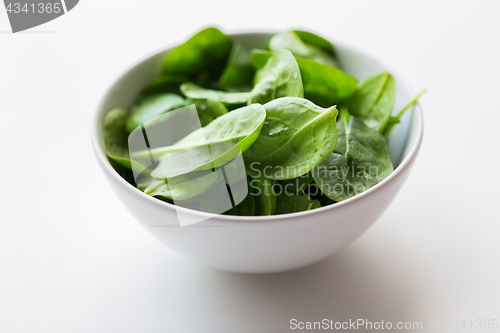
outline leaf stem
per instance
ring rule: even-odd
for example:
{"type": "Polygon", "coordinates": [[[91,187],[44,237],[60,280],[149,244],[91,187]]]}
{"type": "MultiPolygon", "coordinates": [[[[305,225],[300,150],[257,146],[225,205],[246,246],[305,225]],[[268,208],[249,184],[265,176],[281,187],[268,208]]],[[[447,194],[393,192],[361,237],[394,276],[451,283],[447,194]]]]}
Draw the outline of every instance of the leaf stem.
{"type": "Polygon", "coordinates": [[[391,117],[394,118],[387,126],[383,132],[384,137],[387,139],[394,126],[398,123],[399,123],[401,118],[406,111],[413,105],[418,102],[418,100],[427,90],[428,89],[424,89],[419,93],[398,113],[396,117],[391,117]]]}

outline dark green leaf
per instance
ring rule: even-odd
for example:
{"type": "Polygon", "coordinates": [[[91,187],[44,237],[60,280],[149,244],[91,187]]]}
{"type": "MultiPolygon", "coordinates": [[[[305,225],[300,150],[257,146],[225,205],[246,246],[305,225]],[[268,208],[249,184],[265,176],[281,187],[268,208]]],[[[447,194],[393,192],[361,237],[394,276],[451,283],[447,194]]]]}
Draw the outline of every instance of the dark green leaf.
{"type": "Polygon", "coordinates": [[[212,78],[218,78],[225,64],[231,49],[232,43],[229,37],[224,34],[219,30],[215,28],[206,28],[193,36],[183,44],[172,50],[166,57],[163,63],[162,70],[162,74],[179,74],[191,76],[195,76],[204,70],[210,70],[212,78]]]}
{"type": "Polygon", "coordinates": [[[251,63],[250,53],[248,49],[244,47],[240,42],[234,42],[227,64],[219,80],[220,85],[224,87],[238,87],[251,85],[254,73],[254,70],[251,63]]]}
{"type": "Polygon", "coordinates": [[[316,200],[312,200],[309,195],[298,195],[294,194],[290,195],[283,193],[278,195],[276,199],[276,206],[275,215],[292,213],[310,210],[321,207],[320,202],[316,200]]]}
{"type": "Polygon", "coordinates": [[[325,195],[337,202],[344,200],[369,189],[383,180],[394,170],[387,149],[385,139],[381,133],[369,127],[361,120],[348,114],[347,110],[342,109],[340,118],[337,123],[338,137],[338,144],[333,152],[313,170],[313,177],[315,182],[325,195]]]}
{"type": "Polygon", "coordinates": [[[309,172],[301,176],[293,179],[283,180],[278,181],[274,186],[280,189],[276,191],[284,191],[285,193],[301,195],[307,193],[308,187],[313,180],[312,176],[310,172],[309,172]]]}
{"type": "Polygon", "coordinates": [[[276,196],[273,190],[273,182],[265,177],[252,177],[252,178],[249,184],[251,194],[254,198],[255,202],[255,215],[262,216],[269,215],[273,215],[276,208],[276,196]]]}
{"type": "MultiPolygon", "coordinates": [[[[305,98],[310,100],[317,105],[325,107],[337,104],[354,94],[357,89],[357,80],[339,69],[310,60],[296,57],[296,60],[299,67],[303,83],[304,94],[305,98]]],[[[273,53],[268,51],[260,50],[252,50],[252,65],[257,69],[262,68],[273,53]]]]}
{"type": "Polygon", "coordinates": [[[129,169],[131,168],[128,145],[128,136],[125,129],[128,115],[127,112],[120,108],[116,108],[109,111],[106,115],[104,119],[103,129],[102,133],[105,151],[108,157],[125,167],[129,169]]]}

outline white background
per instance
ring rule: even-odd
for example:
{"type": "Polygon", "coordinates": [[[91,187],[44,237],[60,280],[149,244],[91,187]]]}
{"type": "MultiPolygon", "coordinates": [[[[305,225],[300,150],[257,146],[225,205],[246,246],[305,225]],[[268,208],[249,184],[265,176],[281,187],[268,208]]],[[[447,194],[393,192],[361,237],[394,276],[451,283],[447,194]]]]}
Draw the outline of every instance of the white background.
{"type": "Polygon", "coordinates": [[[499,209],[500,37],[500,1],[250,1],[166,1],[82,0],[71,12],[58,19],[23,33],[10,35],[5,13],[0,12],[0,133],[0,332],[287,332],[290,320],[311,321],[327,318],[336,321],[362,318],[374,321],[404,321],[500,319],[500,216],[499,209]],[[144,56],[186,38],[204,26],[215,24],[227,32],[255,29],[301,27],[358,46],[399,70],[417,90],[426,87],[429,91],[421,101],[425,118],[425,134],[421,153],[410,178],[390,208],[368,232],[340,253],[316,265],[286,273],[271,275],[238,275],[205,268],[176,254],[144,231],[118,202],[98,168],[90,146],[90,120],[101,94],[122,71],[144,56]]]}

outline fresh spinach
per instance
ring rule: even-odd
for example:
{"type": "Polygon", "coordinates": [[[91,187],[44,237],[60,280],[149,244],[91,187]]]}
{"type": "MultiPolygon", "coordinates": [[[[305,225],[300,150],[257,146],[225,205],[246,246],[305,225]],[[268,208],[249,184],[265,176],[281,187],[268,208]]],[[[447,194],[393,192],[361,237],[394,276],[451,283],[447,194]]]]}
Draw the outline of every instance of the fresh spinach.
{"type": "MultiPolygon", "coordinates": [[[[329,66],[307,59],[296,57],[296,60],[299,67],[303,83],[304,94],[305,98],[320,106],[327,107],[341,102],[355,93],[357,89],[357,80],[339,69],[329,66]]],[[[273,53],[269,51],[254,49],[252,52],[252,64],[256,69],[263,68],[273,53]]]]}
{"type": "Polygon", "coordinates": [[[254,104],[232,111],[217,118],[206,126],[197,130],[170,146],[155,148],[134,153],[131,157],[140,158],[150,156],[157,160],[161,161],[159,166],[153,171],[152,175],[157,178],[165,178],[166,171],[171,176],[197,170],[204,170],[224,165],[249,148],[259,135],[265,120],[266,112],[262,105],[254,104]],[[190,161],[191,165],[186,165],[186,159],[190,161]],[[175,172],[178,168],[179,173],[175,172]]]}
{"type": "Polygon", "coordinates": [[[258,71],[255,76],[255,87],[249,92],[228,92],[202,88],[192,83],[185,83],[181,85],[180,89],[186,97],[197,99],[205,99],[207,98],[219,101],[226,104],[246,104],[258,103],[263,104],[276,98],[289,96],[294,97],[303,97],[303,91],[301,75],[296,61],[291,53],[286,50],[281,50],[276,52],[270,56],[263,68],[258,71]]]}
{"type": "Polygon", "coordinates": [[[192,76],[198,75],[204,71],[208,71],[213,78],[218,78],[224,67],[232,46],[232,43],[229,37],[216,28],[210,27],[199,32],[192,37],[183,44],[172,50],[166,57],[163,63],[162,70],[162,74],[176,74],[192,76]]]}
{"type": "Polygon", "coordinates": [[[250,51],[243,45],[239,42],[234,42],[227,64],[219,80],[220,85],[224,87],[232,87],[251,86],[254,73],[254,70],[251,63],[250,51]]]}
{"type": "MultiPolygon", "coordinates": [[[[207,99],[203,100],[193,100],[192,102],[195,104],[200,121],[201,126],[205,126],[212,122],[215,119],[219,117],[228,113],[227,108],[220,102],[214,100],[207,99]]],[[[189,104],[192,101],[188,101],[189,104]]]]}
{"type": "Polygon", "coordinates": [[[419,94],[397,114],[392,115],[396,91],[396,80],[386,71],[370,77],[358,85],[357,80],[339,68],[334,45],[322,37],[307,31],[295,30],[277,34],[270,39],[267,45],[268,50],[250,49],[243,42],[235,41],[216,28],[206,28],[168,53],[163,62],[160,74],[139,93],[129,113],[121,108],[112,109],[104,117],[102,131],[103,146],[113,168],[128,182],[146,194],[166,202],[216,214],[223,206],[224,214],[247,216],[265,216],[305,211],[345,200],[378,184],[394,170],[387,149],[386,139],[405,113],[423,93],[419,94]],[[225,201],[225,193],[215,194],[225,190],[229,194],[231,205],[225,201]],[[336,105],[341,109],[339,120],[336,105]],[[194,103],[197,113],[191,108],[194,103]]]}
{"type": "Polygon", "coordinates": [[[264,105],[267,115],[263,128],[258,138],[244,154],[245,161],[252,174],[263,175],[274,180],[291,179],[296,178],[308,172],[317,165],[334,150],[337,142],[337,135],[335,121],[338,113],[335,107],[325,109],[317,106],[305,99],[293,97],[286,97],[276,99],[264,105]]]}
{"type": "Polygon", "coordinates": [[[363,82],[355,93],[351,98],[348,104],[350,113],[362,119],[370,127],[382,133],[390,117],[394,106],[396,91],[396,82],[392,75],[386,72],[384,72],[370,77],[363,82]]]}
{"type": "Polygon", "coordinates": [[[362,120],[350,115],[346,109],[342,109],[337,125],[338,137],[338,144],[334,151],[313,170],[313,177],[315,182],[324,194],[334,201],[342,201],[367,190],[382,181],[394,170],[387,149],[385,139],[381,133],[365,124],[362,120]]]}
{"type": "Polygon", "coordinates": [[[255,86],[252,90],[249,103],[259,103],[263,104],[281,97],[303,97],[304,93],[300,71],[296,61],[292,54],[287,50],[282,50],[274,52],[266,63],[264,67],[257,72],[255,76],[255,86]]]}
{"type": "Polygon", "coordinates": [[[310,210],[321,207],[320,201],[311,199],[309,195],[299,195],[295,194],[289,195],[285,194],[277,195],[276,202],[276,208],[275,213],[276,215],[293,213],[298,212],[310,210]]]}
{"type": "Polygon", "coordinates": [[[333,55],[333,49],[330,51],[324,42],[327,42],[320,37],[309,33],[294,31],[289,31],[291,32],[280,33],[273,36],[269,42],[269,49],[272,51],[286,49],[292,52],[292,54],[298,57],[312,60],[329,66],[336,67],[338,66],[333,55]],[[326,48],[328,51],[325,52],[326,48]]]}
{"type": "Polygon", "coordinates": [[[279,188],[278,191],[285,191],[285,193],[291,193],[299,195],[306,194],[308,190],[309,184],[313,182],[312,174],[309,172],[301,176],[293,179],[291,179],[278,181],[275,186],[279,188]]]}
{"type": "Polygon", "coordinates": [[[168,93],[164,94],[152,95],[139,102],[139,104],[133,107],[132,111],[127,121],[126,129],[129,133],[146,122],[166,112],[180,108],[187,105],[186,101],[180,96],[175,94],[168,93]]]}
{"type": "Polygon", "coordinates": [[[128,115],[126,111],[120,108],[116,108],[109,111],[104,118],[102,134],[105,152],[106,152],[107,156],[119,164],[129,169],[131,168],[131,165],[128,146],[128,137],[126,130],[127,119],[128,115]]]}
{"type": "Polygon", "coordinates": [[[250,188],[250,194],[254,197],[255,207],[255,215],[262,216],[269,215],[273,215],[276,208],[276,196],[273,190],[273,182],[267,178],[260,176],[262,177],[252,177],[252,178],[249,184],[250,188]]]}

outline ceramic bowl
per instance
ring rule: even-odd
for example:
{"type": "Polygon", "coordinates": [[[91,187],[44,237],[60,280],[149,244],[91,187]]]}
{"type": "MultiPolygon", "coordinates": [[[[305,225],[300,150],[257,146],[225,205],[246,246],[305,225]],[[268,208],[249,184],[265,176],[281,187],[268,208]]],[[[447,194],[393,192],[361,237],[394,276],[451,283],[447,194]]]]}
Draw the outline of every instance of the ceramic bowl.
{"type": "MultiPolygon", "coordinates": [[[[158,75],[164,56],[168,53],[168,49],[149,57],[127,70],[107,91],[96,111],[92,131],[92,141],[97,160],[114,192],[133,216],[155,237],[172,249],[185,256],[203,264],[223,270],[245,273],[268,273],[290,270],[314,263],[330,256],[354,241],[370,227],[388,207],[404,184],[417,157],[423,134],[423,122],[422,113],[418,104],[407,112],[400,123],[395,127],[389,139],[389,151],[396,170],[378,185],[352,198],[336,204],[308,211],[291,214],[265,217],[249,217],[218,215],[202,222],[186,227],[180,227],[176,208],[170,204],[148,196],[125,181],[113,168],[107,158],[103,149],[101,130],[105,113],[115,107],[128,108],[142,88],[158,75]]],[[[401,77],[377,60],[353,47],[333,41],[340,63],[345,71],[360,80],[382,71],[390,71],[395,77],[397,82],[396,111],[413,97],[414,93],[401,77]]],[[[233,40],[238,40],[250,48],[262,48],[273,33],[246,33],[230,35],[233,40]]],[[[210,217],[205,213],[178,207],[182,213],[198,218],[210,217]]]]}

